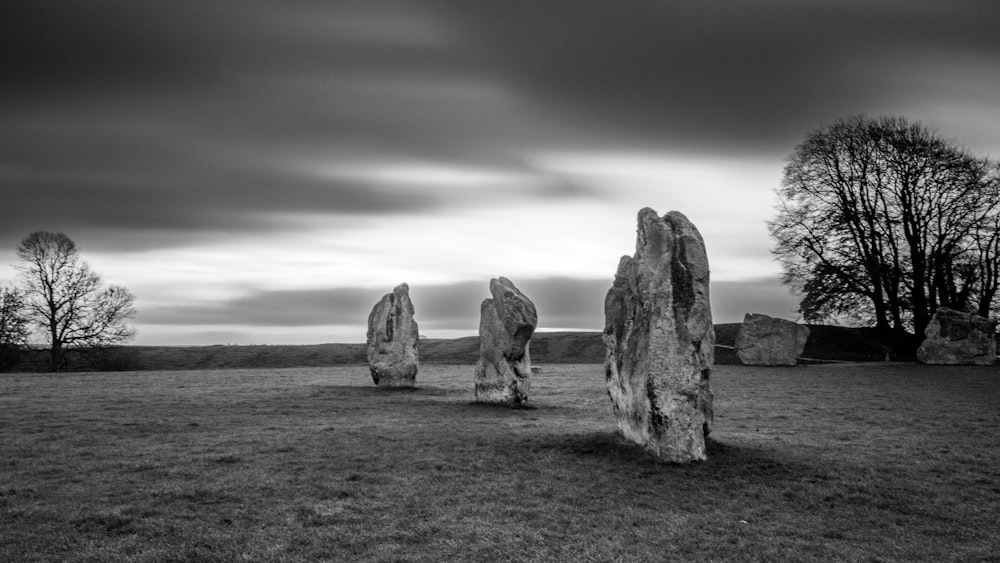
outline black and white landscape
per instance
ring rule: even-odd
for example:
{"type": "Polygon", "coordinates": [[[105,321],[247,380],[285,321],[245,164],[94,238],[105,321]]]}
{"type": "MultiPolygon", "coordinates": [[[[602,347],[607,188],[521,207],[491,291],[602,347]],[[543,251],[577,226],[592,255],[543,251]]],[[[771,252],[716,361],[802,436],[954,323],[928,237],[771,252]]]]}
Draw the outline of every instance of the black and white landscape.
{"type": "Polygon", "coordinates": [[[976,0],[561,1],[329,0],[13,0],[0,5],[0,561],[204,562],[259,561],[996,561],[1000,507],[1000,379],[995,362],[1000,289],[1000,4],[976,0]]]}

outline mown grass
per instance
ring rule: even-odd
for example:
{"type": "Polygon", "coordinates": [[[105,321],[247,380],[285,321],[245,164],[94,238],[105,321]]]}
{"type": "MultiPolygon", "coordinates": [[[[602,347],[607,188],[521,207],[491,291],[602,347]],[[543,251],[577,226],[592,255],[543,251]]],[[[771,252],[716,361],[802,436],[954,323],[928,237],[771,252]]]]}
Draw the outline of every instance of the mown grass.
{"type": "Polygon", "coordinates": [[[998,561],[1000,518],[1000,375],[994,367],[945,368],[903,364],[845,364],[782,368],[718,367],[713,374],[717,418],[707,462],[683,466],[661,465],[617,437],[600,365],[551,365],[535,377],[530,407],[515,410],[472,404],[472,366],[421,366],[417,389],[388,391],[372,387],[366,367],[69,374],[0,374],[0,561],[438,561],[442,560],[543,561],[778,561],[998,561]]]}

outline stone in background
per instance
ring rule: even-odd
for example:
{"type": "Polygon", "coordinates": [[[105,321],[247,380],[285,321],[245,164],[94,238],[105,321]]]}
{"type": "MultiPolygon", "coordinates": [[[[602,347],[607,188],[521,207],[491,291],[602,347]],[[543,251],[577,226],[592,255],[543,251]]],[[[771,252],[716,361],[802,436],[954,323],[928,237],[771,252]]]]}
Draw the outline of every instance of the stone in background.
{"type": "Polygon", "coordinates": [[[475,368],[475,401],[513,405],[527,402],[530,390],[531,368],[529,349],[530,340],[537,325],[537,314],[534,304],[505,277],[491,279],[490,287],[492,298],[484,300],[481,305],[480,336],[480,357],[475,368]]]}
{"type": "Polygon", "coordinates": [[[367,360],[374,383],[380,387],[413,387],[419,364],[418,341],[418,326],[414,318],[414,309],[408,293],[409,289],[407,284],[403,283],[387,294],[373,307],[368,320],[367,343],[367,360]]]}
{"type": "Polygon", "coordinates": [[[950,365],[994,365],[996,358],[996,321],[988,319],[972,314],[941,307],[935,313],[925,332],[925,339],[917,350],[917,359],[924,364],[950,365]]]}
{"type": "Polygon", "coordinates": [[[783,365],[791,366],[796,364],[804,349],[809,335],[809,327],[787,320],[756,313],[746,313],[735,342],[735,347],[740,361],[746,365],[776,366],[783,365]]]}

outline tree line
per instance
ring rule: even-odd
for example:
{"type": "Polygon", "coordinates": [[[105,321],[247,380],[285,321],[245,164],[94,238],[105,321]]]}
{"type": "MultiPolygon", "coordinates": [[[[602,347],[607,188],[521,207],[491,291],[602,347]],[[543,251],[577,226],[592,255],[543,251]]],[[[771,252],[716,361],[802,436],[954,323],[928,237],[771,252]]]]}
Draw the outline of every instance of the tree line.
{"type": "Polygon", "coordinates": [[[911,351],[919,342],[936,309],[943,307],[988,317],[997,313],[1000,284],[1000,164],[977,156],[919,124],[897,117],[852,116],[809,133],[786,161],[776,217],[767,224],[776,244],[773,251],[782,268],[783,279],[801,299],[800,311],[806,321],[877,326],[885,342],[901,351],[911,351]]]}
{"type": "Polygon", "coordinates": [[[48,363],[50,371],[60,371],[67,366],[66,351],[70,349],[97,351],[130,341],[136,332],[126,322],[135,316],[134,296],[126,287],[105,284],[97,273],[82,259],[75,243],[63,233],[37,231],[22,240],[16,251],[19,262],[15,267],[18,273],[17,284],[0,289],[0,369],[10,369],[19,362],[33,338],[48,342],[48,363]]]}

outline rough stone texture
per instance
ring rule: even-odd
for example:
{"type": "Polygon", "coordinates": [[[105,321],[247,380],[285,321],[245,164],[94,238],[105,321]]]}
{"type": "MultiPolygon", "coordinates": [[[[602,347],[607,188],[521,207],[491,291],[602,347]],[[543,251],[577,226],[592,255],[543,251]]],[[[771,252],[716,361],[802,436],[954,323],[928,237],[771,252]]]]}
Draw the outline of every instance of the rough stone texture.
{"type": "Polygon", "coordinates": [[[920,362],[927,364],[950,365],[994,365],[996,358],[996,321],[942,307],[937,310],[925,331],[925,339],[917,350],[917,357],[920,362]]]}
{"type": "Polygon", "coordinates": [[[735,343],[737,355],[742,363],[748,365],[762,365],[766,366],[795,365],[805,346],[809,335],[809,327],[787,320],[756,313],[746,313],[735,343]]]}
{"type": "Polygon", "coordinates": [[[653,209],[645,208],[638,214],[638,231],[635,257],[622,257],[613,284],[605,300],[606,383],[620,432],[628,439],[641,445],[660,460],[679,463],[706,459],[705,438],[710,432],[713,419],[712,396],[709,377],[714,358],[715,336],[709,301],[709,268],[703,240],[699,232],[682,213],[671,211],[661,219],[653,209]]]}
{"type": "Polygon", "coordinates": [[[534,304],[507,279],[502,277],[490,280],[491,299],[485,299],[481,305],[480,338],[480,357],[475,368],[475,395],[477,401],[513,405],[527,402],[530,389],[531,370],[529,344],[537,324],[537,314],[534,304]]]}
{"type": "Polygon", "coordinates": [[[367,359],[373,380],[379,387],[413,387],[419,366],[418,341],[418,327],[414,317],[414,309],[408,293],[408,285],[403,283],[387,294],[374,306],[368,320],[367,343],[367,359]]]}

